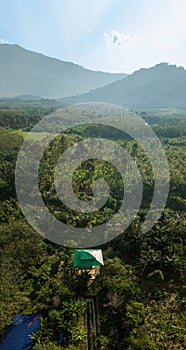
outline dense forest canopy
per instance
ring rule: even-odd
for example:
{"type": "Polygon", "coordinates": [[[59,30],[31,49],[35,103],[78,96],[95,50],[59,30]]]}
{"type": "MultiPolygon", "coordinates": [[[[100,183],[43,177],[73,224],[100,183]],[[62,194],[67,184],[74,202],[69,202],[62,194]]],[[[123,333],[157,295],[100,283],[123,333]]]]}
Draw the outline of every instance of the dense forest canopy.
{"type": "Polygon", "coordinates": [[[152,128],[160,139],[168,160],[170,172],[170,187],[166,206],[159,220],[149,232],[143,234],[141,227],[149,208],[153,193],[153,173],[148,158],[136,141],[112,128],[108,129],[89,124],[81,125],[75,128],[69,128],[49,145],[43,155],[39,170],[39,185],[43,200],[48,209],[56,218],[73,226],[89,227],[102,223],[118,210],[124,189],[119,172],[106,162],[97,160],[84,162],[76,171],[73,178],[74,189],[78,198],[88,201],[93,195],[90,182],[101,175],[108,182],[111,189],[109,199],[101,210],[92,215],[75,214],[59,201],[54,184],[54,170],[59,156],[70,146],[87,137],[99,136],[111,140],[126,148],[136,162],[142,175],[143,185],[143,199],[141,208],[130,226],[119,236],[110,242],[102,246],[105,264],[101,269],[99,275],[92,282],[87,273],[79,275],[73,266],[73,250],[56,245],[44,239],[30,227],[23,215],[16,197],[15,184],[15,168],[17,156],[25,135],[43,116],[52,112],[62,106],[51,101],[36,102],[4,101],[0,103],[0,200],[1,223],[0,230],[1,269],[0,278],[0,331],[2,335],[5,326],[10,323],[13,315],[17,313],[43,313],[41,328],[35,336],[33,349],[54,349],[62,348],[71,350],[83,349],[86,337],[84,324],[85,310],[85,297],[90,294],[95,298],[99,312],[99,326],[97,330],[96,348],[112,350],[126,349],[133,350],[186,349],[185,329],[186,325],[186,173],[185,165],[186,157],[186,113],[177,111],[167,111],[141,112],[141,115],[152,128]],[[64,338],[59,346],[59,332],[63,328],[64,338]]]}

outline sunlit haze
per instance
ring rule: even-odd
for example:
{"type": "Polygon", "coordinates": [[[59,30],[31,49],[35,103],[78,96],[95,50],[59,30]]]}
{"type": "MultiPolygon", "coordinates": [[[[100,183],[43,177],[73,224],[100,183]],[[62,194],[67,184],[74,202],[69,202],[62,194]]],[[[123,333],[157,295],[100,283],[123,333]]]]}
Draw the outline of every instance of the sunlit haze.
{"type": "Polygon", "coordinates": [[[161,62],[167,62],[186,67],[186,57],[185,53],[186,39],[186,0],[127,0],[123,1],[119,0],[52,0],[37,0],[33,1],[27,0],[1,0],[0,5],[0,43],[17,44],[27,49],[76,63],[91,69],[113,72],[123,72],[130,73],[142,67],[149,67],[161,62]]]}

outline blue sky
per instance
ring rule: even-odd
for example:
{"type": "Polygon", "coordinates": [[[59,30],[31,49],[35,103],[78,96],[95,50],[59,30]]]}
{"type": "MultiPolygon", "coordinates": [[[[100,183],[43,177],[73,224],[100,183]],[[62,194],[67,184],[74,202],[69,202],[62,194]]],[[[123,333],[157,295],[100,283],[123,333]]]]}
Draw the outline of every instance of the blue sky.
{"type": "Polygon", "coordinates": [[[142,67],[149,67],[163,61],[186,67],[186,0],[0,0],[0,43],[18,44],[28,49],[65,60],[80,64],[90,69],[114,72],[123,72],[130,73],[142,67]]]}

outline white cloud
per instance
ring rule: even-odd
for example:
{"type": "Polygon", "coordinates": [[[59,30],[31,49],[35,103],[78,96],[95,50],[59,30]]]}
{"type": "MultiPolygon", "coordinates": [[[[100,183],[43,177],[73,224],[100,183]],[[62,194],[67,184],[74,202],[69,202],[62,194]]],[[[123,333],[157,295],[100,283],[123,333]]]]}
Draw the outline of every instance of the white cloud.
{"type": "Polygon", "coordinates": [[[1,38],[0,39],[0,44],[8,44],[9,42],[8,41],[1,38]]]}
{"type": "Polygon", "coordinates": [[[104,33],[104,35],[105,41],[108,46],[116,46],[124,44],[132,44],[134,41],[139,40],[139,36],[138,35],[134,35],[121,33],[119,31],[113,30],[112,31],[110,36],[108,33],[104,33]]]}
{"type": "MultiPolygon", "coordinates": [[[[122,72],[131,73],[142,67],[149,67],[161,62],[167,62],[186,67],[186,57],[185,53],[186,41],[186,0],[158,0],[156,1],[142,0],[142,9],[132,17],[130,17],[131,13],[125,5],[128,2],[123,2],[123,11],[121,11],[120,18],[110,29],[105,30],[106,34],[102,34],[102,41],[95,47],[91,49],[81,57],[81,61],[85,66],[90,68],[113,72],[122,72]],[[139,36],[135,36],[136,32],[139,36]]],[[[100,32],[104,33],[105,24],[100,32]]]]}

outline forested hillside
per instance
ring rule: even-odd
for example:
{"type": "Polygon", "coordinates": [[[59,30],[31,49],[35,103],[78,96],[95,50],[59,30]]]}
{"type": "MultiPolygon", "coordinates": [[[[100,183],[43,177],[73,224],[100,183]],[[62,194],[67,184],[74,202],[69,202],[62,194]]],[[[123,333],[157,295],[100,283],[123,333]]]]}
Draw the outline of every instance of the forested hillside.
{"type": "Polygon", "coordinates": [[[66,99],[74,103],[81,102],[103,102],[112,103],[135,109],[142,110],[146,109],[149,110],[160,108],[186,108],[186,97],[185,93],[186,89],[186,70],[182,67],[178,67],[174,65],[170,65],[167,63],[160,63],[153,67],[145,69],[145,68],[138,70],[124,79],[112,83],[108,85],[91,91],[85,94],[66,99]]]}
{"type": "Polygon", "coordinates": [[[105,264],[93,282],[87,272],[79,275],[73,265],[73,250],[56,245],[44,239],[30,227],[23,215],[16,197],[15,184],[15,168],[17,156],[25,135],[43,116],[57,109],[59,105],[48,101],[46,105],[34,102],[26,103],[22,102],[11,104],[4,102],[0,103],[0,215],[1,219],[0,232],[0,333],[2,334],[5,327],[16,313],[41,313],[43,317],[40,330],[33,337],[35,350],[55,350],[60,349],[77,350],[85,349],[86,340],[85,321],[85,297],[92,296],[97,304],[97,336],[95,342],[95,349],[106,350],[159,350],[186,349],[186,343],[186,210],[186,116],[182,113],[152,113],[142,112],[141,116],[150,124],[160,139],[167,156],[171,180],[167,203],[160,219],[149,232],[143,234],[141,227],[149,207],[153,192],[153,176],[150,164],[142,148],[138,146],[137,142],[114,130],[87,125],[74,128],[57,137],[47,148],[41,162],[39,173],[39,187],[45,204],[57,219],[75,226],[87,227],[101,223],[118,210],[123,192],[123,186],[118,173],[107,163],[96,159],[85,162],[75,173],[73,181],[77,197],[86,201],[92,198],[89,180],[101,174],[111,187],[110,198],[101,212],[87,216],[78,214],[74,215],[60,202],[54,187],[54,169],[60,155],[70,146],[87,137],[100,136],[114,141],[126,148],[136,162],[142,174],[143,184],[143,197],[142,206],[135,220],[122,234],[110,242],[102,246],[105,264]],[[63,329],[63,341],[59,345],[59,333],[63,329]]]}

